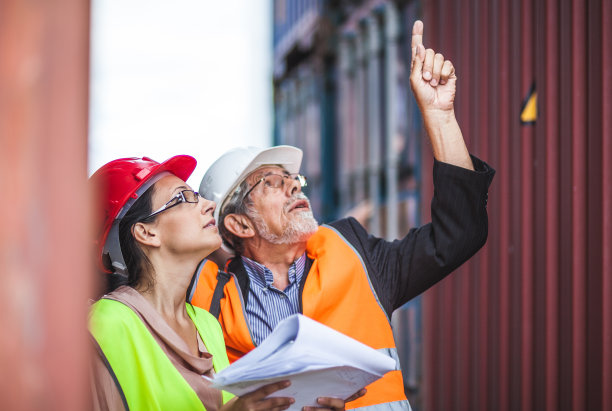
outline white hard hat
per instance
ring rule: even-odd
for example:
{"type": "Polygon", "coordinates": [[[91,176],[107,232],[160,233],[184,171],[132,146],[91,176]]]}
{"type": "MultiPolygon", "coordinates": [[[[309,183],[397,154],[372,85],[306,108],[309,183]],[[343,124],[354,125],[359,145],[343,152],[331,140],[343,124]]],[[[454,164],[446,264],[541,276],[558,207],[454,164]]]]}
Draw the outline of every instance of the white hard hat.
{"type": "Polygon", "coordinates": [[[220,225],[219,215],[227,198],[232,194],[245,178],[258,168],[267,165],[281,165],[291,174],[299,172],[303,154],[301,149],[286,145],[267,148],[247,147],[236,148],[225,153],[211,165],[204,175],[199,188],[199,192],[204,198],[215,201],[217,205],[214,212],[214,217],[220,225]]]}

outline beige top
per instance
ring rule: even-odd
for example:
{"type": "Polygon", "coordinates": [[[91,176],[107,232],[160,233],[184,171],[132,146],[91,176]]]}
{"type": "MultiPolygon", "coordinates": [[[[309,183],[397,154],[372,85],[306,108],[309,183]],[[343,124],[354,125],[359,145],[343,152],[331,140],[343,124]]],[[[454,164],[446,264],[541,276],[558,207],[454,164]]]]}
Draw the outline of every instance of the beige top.
{"type": "MultiPolygon", "coordinates": [[[[132,287],[122,286],[104,297],[121,302],[131,308],[141,319],[176,368],[197,394],[207,411],[218,410],[222,404],[222,398],[221,391],[209,387],[210,383],[201,376],[203,375],[210,377],[214,374],[212,355],[208,353],[199,333],[197,333],[199,356],[195,356],[190,353],[186,343],[163,319],[149,302],[132,287]]],[[[92,391],[94,410],[123,410],[124,406],[117,388],[113,379],[104,363],[103,357],[94,354],[92,370],[92,391]]]]}

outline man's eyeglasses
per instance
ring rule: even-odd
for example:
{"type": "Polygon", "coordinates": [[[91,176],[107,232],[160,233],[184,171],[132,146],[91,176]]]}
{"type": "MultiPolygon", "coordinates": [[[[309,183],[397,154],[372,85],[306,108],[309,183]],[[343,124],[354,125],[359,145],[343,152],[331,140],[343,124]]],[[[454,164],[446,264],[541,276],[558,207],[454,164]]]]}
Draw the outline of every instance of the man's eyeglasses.
{"type": "Polygon", "coordinates": [[[307,187],[307,181],[306,177],[300,174],[281,174],[271,173],[267,174],[256,181],[253,185],[246,193],[243,197],[243,200],[247,198],[247,197],[259,184],[263,182],[264,192],[271,190],[285,189],[285,183],[287,182],[298,181],[301,188],[307,187]]]}
{"type": "Polygon", "coordinates": [[[170,201],[169,201],[163,206],[146,217],[140,221],[145,221],[162,212],[180,204],[184,202],[189,203],[198,203],[199,199],[199,194],[197,191],[187,190],[183,190],[176,195],[172,197],[170,201]]]}

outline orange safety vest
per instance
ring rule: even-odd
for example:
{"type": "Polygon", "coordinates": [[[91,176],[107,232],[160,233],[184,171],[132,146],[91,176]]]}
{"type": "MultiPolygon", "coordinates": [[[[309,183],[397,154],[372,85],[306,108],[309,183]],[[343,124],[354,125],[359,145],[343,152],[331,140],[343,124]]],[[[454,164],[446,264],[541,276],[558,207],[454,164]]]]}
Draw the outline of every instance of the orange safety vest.
{"type": "MultiPolygon", "coordinates": [[[[349,242],[331,226],[321,226],[316,233],[307,241],[306,254],[313,262],[305,281],[301,297],[302,301],[303,314],[390,356],[396,360],[396,370],[386,373],[382,378],[367,386],[367,395],[347,404],[347,409],[362,407],[368,407],[390,409],[410,409],[404,390],[403,381],[390,321],[378,299],[370,281],[365,264],[349,242]]],[[[255,348],[247,321],[243,298],[236,275],[232,274],[223,288],[224,297],[220,301],[219,321],[222,327],[230,363],[255,348]]],[[[191,304],[210,310],[214,292],[217,284],[218,266],[211,261],[205,260],[195,278],[196,283],[192,288],[191,304]]]]}

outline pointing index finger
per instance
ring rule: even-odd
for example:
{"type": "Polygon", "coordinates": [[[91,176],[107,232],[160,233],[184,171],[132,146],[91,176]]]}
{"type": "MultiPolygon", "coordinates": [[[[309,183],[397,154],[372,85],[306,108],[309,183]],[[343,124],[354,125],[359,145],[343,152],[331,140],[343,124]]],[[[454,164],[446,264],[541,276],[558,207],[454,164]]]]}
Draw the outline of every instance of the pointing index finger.
{"type": "Polygon", "coordinates": [[[416,20],[413,26],[412,35],[412,41],[411,45],[412,51],[412,59],[414,60],[416,54],[417,46],[423,44],[423,33],[424,29],[423,22],[419,20],[416,20]]]}

